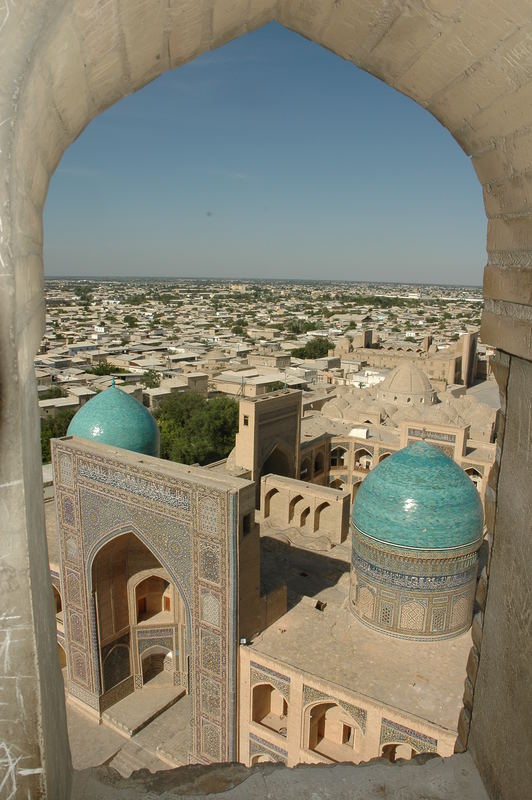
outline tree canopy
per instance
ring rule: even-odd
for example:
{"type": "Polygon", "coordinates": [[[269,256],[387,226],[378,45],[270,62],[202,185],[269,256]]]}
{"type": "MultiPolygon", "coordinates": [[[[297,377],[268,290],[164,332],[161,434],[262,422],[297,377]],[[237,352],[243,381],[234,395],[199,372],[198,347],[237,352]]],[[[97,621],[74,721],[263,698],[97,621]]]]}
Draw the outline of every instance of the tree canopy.
{"type": "Polygon", "coordinates": [[[226,457],[234,447],[236,434],[238,427],[238,403],[231,398],[222,396],[208,400],[198,393],[192,392],[172,393],[162,400],[155,414],[161,432],[161,457],[181,463],[205,465],[226,457]]]}
{"type": "Polygon", "coordinates": [[[50,463],[51,459],[50,443],[50,439],[65,436],[69,425],[77,409],[63,409],[54,415],[41,420],[41,441],[42,463],[45,464],[50,463]]]}
{"type": "Polygon", "coordinates": [[[297,348],[291,351],[291,355],[297,358],[304,359],[315,359],[327,356],[329,350],[334,348],[334,344],[329,340],[325,338],[313,338],[303,347],[297,348]]]}

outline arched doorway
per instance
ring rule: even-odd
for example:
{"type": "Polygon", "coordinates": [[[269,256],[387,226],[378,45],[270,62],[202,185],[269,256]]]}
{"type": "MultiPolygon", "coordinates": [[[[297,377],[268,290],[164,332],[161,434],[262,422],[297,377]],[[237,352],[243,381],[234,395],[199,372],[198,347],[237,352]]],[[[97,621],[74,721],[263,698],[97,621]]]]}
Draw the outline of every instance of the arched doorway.
{"type": "Polygon", "coordinates": [[[143,652],[141,657],[142,677],[143,687],[148,685],[152,688],[159,688],[173,685],[173,673],[174,669],[172,652],[167,648],[156,645],[143,652]]]}
{"type": "Polygon", "coordinates": [[[292,471],[289,459],[286,453],[280,446],[276,446],[265,461],[261,470],[261,476],[268,474],[281,475],[279,476],[292,477],[292,471]]]}
{"type": "Polygon", "coordinates": [[[264,517],[265,519],[269,517],[271,512],[271,501],[275,495],[279,494],[279,490],[276,488],[272,488],[266,493],[264,501],[264,517]]]}
{"type": "Polygon", "coordinates": [[[355,723],[348,715],[341,706],[334,702],[322,702],[308,708],[305,713],[306,746],[311,750],[322,756],[327,760],[335,762],[346,761],[354,761],[357,744],[357,736],[361,733],[355,723]]]}
{"type": "Polygon", "coordinates": [[[188,660],[187,656],[189,635],[186,608],[180,592],[154,553],[133,532],[118,534],[102,546],[93,558],[91,570],[102,672],[102,687],[104,694],[119,684],[129,681],[128,687],[121,694],[142,689],[145,683],[161,685],[179,684],[187,688],[188,660]]]}
{"type": "Polygon", "coordinates": [[[289,523],[293,521],[295,517],[295,510],[297,505],[303,500],[303,497],[300,493],[290,500],[289,505],[289,512],[288,519],[289,523]]]}
{"type": "Polygon", "coordinates": [[[418,754],[416,750],[406,743],[390,743],[390,744],[383,745],[381,755],[392,763],[400,759],[408,760],[418,754]]]}
{"type": "Polygon", "coordinates": [[[287,727],[288,703],[280,691],[270,684],[260,684],[253,687],[252,694],[252,710],[251,717],[254,722],[278,733],[283,736],[287,736],[287,727]]]}

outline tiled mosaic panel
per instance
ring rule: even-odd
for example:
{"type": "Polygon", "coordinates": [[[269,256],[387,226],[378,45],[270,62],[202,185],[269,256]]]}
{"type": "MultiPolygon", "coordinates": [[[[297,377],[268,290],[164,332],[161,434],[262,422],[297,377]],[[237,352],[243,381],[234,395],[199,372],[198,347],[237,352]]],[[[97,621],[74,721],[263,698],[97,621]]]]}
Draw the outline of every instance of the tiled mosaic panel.
{"type": "Polygon", "coordinates": [[[220,728],[209,721],[201,720],[201,730],[202,750],[204,754],[208,756],[211,760],[216,762],[221,760],[220,733],[220,728]]]}
{"type": "Polygon", "coordinates": [[[201,689],[201,706],[202,714],[206,716],[217,718],[219,717],[221,708],[221,687],[218,682],[203,675],[201,689]]]}
{"type": "Polygon", "coordinates": [[[59,459],[59,481],[62,486],[73,487],[73,463],[72,456],[63,453],[59,459]]]}
{"type": "MultiPolygon", "coordinates": [[[[72,458],[74,475],[73,482],[82,500],[83,518],[77,520],[74,529],[60,525],[61,553],[63,568],[62,578],[66,582],[64,570],[67,563],[84,561],[89,551],[95,553],[108,541],[123,532],[133,532],[151,549],[167,570],[189,604],[192,627],[188,640],[191,650],[191,675],[187,675],[193,696],[192,721],[200,719],[202,697],[212,711],[218,706],[212,683],[203,688],[207,675],[201,673],[204,666],[219,678],[220,696],[219,724],[204,731],[201,724],[196,725],[195,751],[200,760],[229,760],[232,741],[228,738],[232,708],[228,703],[227,649],[229,645],[227,634],[229,621],[227,604],[230,586],[227,582],[228,542],[236,541],[235,522],[227,533],[220,537],[218,527],[225,518],[226,495],[224,491],[201,494],[196,513],[191,513],[195,501],[191,489],[179,489],[175,483],[144,478],[138,469],[132,477],[115,468],[113,459],[105,460],[88,455],[83,451],[69,450],[67,455],[72,458]],[[212,546],[203,561],[203,579],[217,584],[221,591],[212,594],[220,599],[220,632],[209,631],[207,636],[200,635],[201,604],[199,591],[200,567],[198,532],[186,523],[186,518],[200,520],[200,513],[212,546]],[[76,475],[76,459],[79,455],[84,465],[76,475]],[[135,496],[133,502],[127,502],[131,493],[135,496]],[[176,519],[173,514],[182,515],[183,519],[176,519]],[[161,511],[165,504],[169,513],[161,511]],[[81,530],[84,538],[77,538],[81,530]],[[192,593],[192,579],[196,588],[192,593]]],[[[90,660],[95,664],[94,681],[99,692],[99,673],[95,616],[83,577],[82,611],[91,649],[81,654],[85,661],[82,667],[78,653],[73,652],[77,663],[70,662],[70,673],[73,679],[90,686],[90,660]]],[[[213,627],[217,617],[215,605],[208,600],[203,612],[205,622],[213,627]]],[[[75,691],[93,707],[98,707],[97,695],[91,691],[87,692],[78,684],[75,691]]],[[[53,445],[56,487],[59,483],[59,465],[53,445]]],[[[135,688],[142,688],[142,677],[137,673],[134,677],[135,688]]],[[[58,490],[58,503],[62,493],[58,490]]]]}
{"type": "Polygon", "coordinates": [[[283,763],[287,762],[288,755],[287,751],[280,747],[259,737],[252,733],[249,733],[249,751],[250,759],[256,755],[268,755],[273,761],[283,763]]]}
{"type": "Polygon", "coordinates": [[[311,703],[322,701],[335,703],[345,710],[348,715],[359,725],[364,734],[366,730],[367,716],[367,711],[359,707],[345,701],[337,698],[313,687],[303,685],[303,705],[306,706],[311,703]]]}
{"type": "Polygon", "coordinates": [[[220,602],[219,597],[210,591],[203,588],[200,593],[201,615],[201,621],[218,628],[220,627],[220,602]]]}
{"type": "Polygon", "coordinates": [[[131,531],[168,567],[168,571],[177,578],[177,586],[190,606],[191,600],[190,576],[192,559],[191,528],[187,523],[141,507],[139,503],[127,503],[107,495],[103,495],[87,488],[80,488],[82,533],[85,552],[87,554],[98,544],[102,544],[111,532],[124,531],[131,531]]]}
{"type": "Polygon", "coordinates": [[[407,744],[418,752],[436,752],[438,741],[434,738],[384,718],[381,723],[380,746],[390,743],[407,744]]]}
{"type": "Polygon", "coordinates": [[[250,683],[251,687],[261,683],[268,683],[278,690],[289,703],[290,697],[290,678],[273,670],[267,668],[251,660],[250,665],[250,683]]]}

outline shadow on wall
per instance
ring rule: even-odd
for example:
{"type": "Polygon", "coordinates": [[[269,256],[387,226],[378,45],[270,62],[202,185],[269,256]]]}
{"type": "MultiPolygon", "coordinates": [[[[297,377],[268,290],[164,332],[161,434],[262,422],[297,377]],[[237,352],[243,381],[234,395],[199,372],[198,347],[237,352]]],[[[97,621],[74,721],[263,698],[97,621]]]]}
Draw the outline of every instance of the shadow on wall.
{"type": "Polygon", "coordinates": [[[261,540],[261,594],[272,591],[281,584],[286,584],[287,590],[287,610],[291,609],[300,601],[303,596],[314,596],[323,590],[337,585],[342,576],[350,572],[350,563],[315,552],[295,547],[272,537],[264,536],[261,540]]]}

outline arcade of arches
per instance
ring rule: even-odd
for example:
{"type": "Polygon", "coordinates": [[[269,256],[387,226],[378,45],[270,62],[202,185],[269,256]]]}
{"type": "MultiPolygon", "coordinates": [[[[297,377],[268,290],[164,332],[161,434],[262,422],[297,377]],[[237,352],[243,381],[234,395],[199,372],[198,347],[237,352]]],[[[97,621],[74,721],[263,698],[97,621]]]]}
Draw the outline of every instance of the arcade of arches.
{"type": "Polygon", "coordinates": [[[0,249],[1,424],[0,429],[0,505],[8,516],[10,533],[4,547],[2,567],[12,590],[4,595],[5,613],[18,614],[21,633],[8,668],[4,700],[19,723],[2,737],[15,752],[24,754],[23,768],[14,767],[20,796],[43,794],[61,800],[68,797],[71,780],[62,689],[56,653],[54,610],[49,595],[42,503],[39,490],[38,421],[33,361],[43,331],[42,212],[49,180],[64,151],[95,115],[165,71],[273,19],[362,67],[423,105],[447,128],[471,159],[483,189],[488,224],[482,338],[498,348],[494,367],[503,400],[496,466],[486,490],[486,516],[492,547],[488,569],[483,576],[461,717],[458,748],[469,750],[491,796],[514,800],[526,796],[531,777],[529,709],[531,705],[529,641],[530,611],[531,433],[529,399],[532,393],[532,181],[532,90],[529,41],[532,34],[531,4],[522,0],[399,3],[346,0],[342,3],[259,0],[204,3],[175,0],[165,3],[51,0],[46,3],[4,3],[0,11],[0,66],[4,90],[0,97],[1,208],[0,249]],[[15,680],[19,663],[28,665],[23,688],[15,680]]]}

